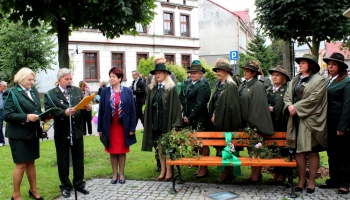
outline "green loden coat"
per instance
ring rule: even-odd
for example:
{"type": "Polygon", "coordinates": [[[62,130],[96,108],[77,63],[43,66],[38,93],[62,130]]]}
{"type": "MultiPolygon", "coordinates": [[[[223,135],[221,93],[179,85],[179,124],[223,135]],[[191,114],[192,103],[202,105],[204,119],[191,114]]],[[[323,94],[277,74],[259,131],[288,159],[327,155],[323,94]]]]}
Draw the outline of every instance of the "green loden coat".
{"type": "MultiPolygon", "coordinates": [[[[284,84],[276,91],[275,96],[275,106],[273,106],[274,119],[272,119],[274,126],[274,128],[276,132],[281,131],[286,131],[287,123],[287,121],[283,111],[284,111],[284,95],[287,90],[287,84],[284,84]]],[[[266,91],[268,95],[273,93],[273,87],[269,87],[266,91]]]]}
{"type": "MultiPolygon", "coordinates": [[[[182,123],[181,106],[176,86],[172,87],[172,88],[165,90],[163,86],[162,90],[163,112],[163,134],[168,132],[172,130],[173,128],[177,127],[181,127],[182,123]]],[[[150,89],[148,85],[146,95],[146,102],[144,116],[144,132],[142,144],[142,151],[152,151],[154,144],[153,132],[152,127],[152,100],[157,92],[157,86],[150,89]]]]}
{"type": "Polygon", "coordinates": [[[183,116],[186,116],[191,123],[193,128],[195,129],[199,127],[206,129],[207,125],[209,122],[209,116],[207,108],[207,104],[210,98],[210,96],[211,92],[209,87],[201,80],[199,80],[193,86],[192,82],[187,83],[182,89],[179,96],[180,100],[183,110],[183,116]]]}
{"type": "MultiPolygon", "coordinates": [[[[285,105],[284,109],[288,109],[288,106],[293,104],[300,119],[298,130],[299,130],[298,138],[296,138],[296,128],[294,122],[293,117],[289,116],[288,118],[286,139],[287,143],[286,146],[289,148],[296,148],[297,145],[296,153],[311,151],[312,147],[316,146],[318,144],[325,148],[328,148],[327,125],[326,126],[327,118],[327,91],[325,85],[325,79],[318,74],[314,74],[311,78],[307,83],[304,89],[302,97],[298,102],[294,104],[294,89],[300,77],[300,74],[295,77],[289,82],[287,90],[284,97],[284,101],[285,105]]],[[[288,113],[288,110],[284,111],[288,113]]]]}
{"type": "Polygon", "coordinates": [[[256,128],[259,133],[266,135],[274,135],[275,131],[273,125],[270,112],[268,106],[268,102],[267,98],[266,91],[262,82],[260,82],[257,78],[253,78],[252,80],[248,82],[244,81],[240,86],[238,90],[241,92],[242,88],[244,91],[240,97],[240,109],[242,121],[244,127],[256,128]],[[245,84],[246,88],[244,89],[245,84]]]}
{"type": "MultiPolygon", "coordinates": [[[[233,82],[227,82],[222,86],[222,91],[220,94],[215,106],[216,107],[215,114],[215,120],[213,124],[211,129],[214,131],[236,131],[242,128],[239,106],[239,102],[238,91],[237,85],[233,82]]],[[[211,118],[214,113],[213,104],[213,97],[212,97],[209,104],[209,115],[211,118]]],[[[218,90],[217,86],[213,94],[218,90]]],[[[217,83],[220,84],[220,82],[217,83]]]]}

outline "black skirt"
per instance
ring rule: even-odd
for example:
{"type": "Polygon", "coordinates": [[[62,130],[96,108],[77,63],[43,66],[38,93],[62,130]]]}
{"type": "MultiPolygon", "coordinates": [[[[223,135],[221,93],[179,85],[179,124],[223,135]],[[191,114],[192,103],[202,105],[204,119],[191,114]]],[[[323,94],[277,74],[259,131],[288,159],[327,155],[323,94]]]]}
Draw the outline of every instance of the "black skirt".
{"type": "Polygon", "coordinates": [[[32,161],[39,158],[40,157],[39,150],[39,140],[38,138],[30,139],[10,139],[9,137],[9,142],[11,150],[14,163],[23,163],[27,162],[32,161]]]}

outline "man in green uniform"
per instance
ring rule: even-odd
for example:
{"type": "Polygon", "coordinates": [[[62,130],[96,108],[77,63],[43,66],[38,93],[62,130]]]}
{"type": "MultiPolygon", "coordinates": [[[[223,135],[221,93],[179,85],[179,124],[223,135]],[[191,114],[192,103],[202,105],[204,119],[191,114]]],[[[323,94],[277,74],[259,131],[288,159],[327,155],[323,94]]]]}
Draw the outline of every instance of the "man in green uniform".
{"type": "MultiPolygon", "coordinates": [[[[76,110],[74,107],[82,100],[83,96],[80,88],[71,86],[70,92],[66,85],[70,86],[72,82],[72,74],[70,69],[63,68],[58,71],[57,77],[58,79],[58,85],[54,88],[45,93],[44,102],[45,100],[45,110],[52,108],[60,108],[63,109],[54,113],[54,135],[56,150],[57,161],[59,177],[61,182],[60,188],[62,191],[62,196],[66,198],[70,197],[70,190],[75,186],[76,190],[84,194],[89,194],[89,191],[85,189],[84,172],[84,158],[83,129],[83,124],[80,110],[76,110]],[[70,149],[72,154],[73,172],[74,176],[73,181],[73,186],[69,178],[69,155],[70,149]],[[72,133],[70,135],[70,115],[71,114],[72,133]],[[69,107],[69,99],[71,102],[71,107],[69,107]]],[[[91,105],[84,107],[88,110],[91,110],[91,105]]]]}

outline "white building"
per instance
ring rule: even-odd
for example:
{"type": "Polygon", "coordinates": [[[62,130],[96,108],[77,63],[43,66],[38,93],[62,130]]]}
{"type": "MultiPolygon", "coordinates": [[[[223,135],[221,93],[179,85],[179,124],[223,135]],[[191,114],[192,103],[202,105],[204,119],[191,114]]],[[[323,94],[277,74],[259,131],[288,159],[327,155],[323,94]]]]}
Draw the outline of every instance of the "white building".
{"type": "Polygon", "coordinates": [[[218,57],[229,57],[230,51],[236,50],[234,51],[245,52],[247,49],[247,45],[253,37],[254,26],[249,17],[249,10],[241,11],[232,11],[210,0],[199,0],[198,4],[199,10],[199,24],[200,44],[199,57],[205,59],[208,64],[214,64],[218,57]]]}

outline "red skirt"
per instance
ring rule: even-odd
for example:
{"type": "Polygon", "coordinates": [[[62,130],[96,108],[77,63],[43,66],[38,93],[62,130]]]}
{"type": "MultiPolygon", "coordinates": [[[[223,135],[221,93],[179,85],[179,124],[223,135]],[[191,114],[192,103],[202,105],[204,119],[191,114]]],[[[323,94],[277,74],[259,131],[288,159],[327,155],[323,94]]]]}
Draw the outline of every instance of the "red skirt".
{"type": "Polygon", "coordinates": [[[126,147],[125,144],[125,138],[123,125],[118,123],[118,120],[119,118],[117,114],[113,119],[112,124],[110,128],[110,148],[108,149],[105,148],[105,151],[111,154],[124,154],[130,152],[129,147],[126,147]]]}

